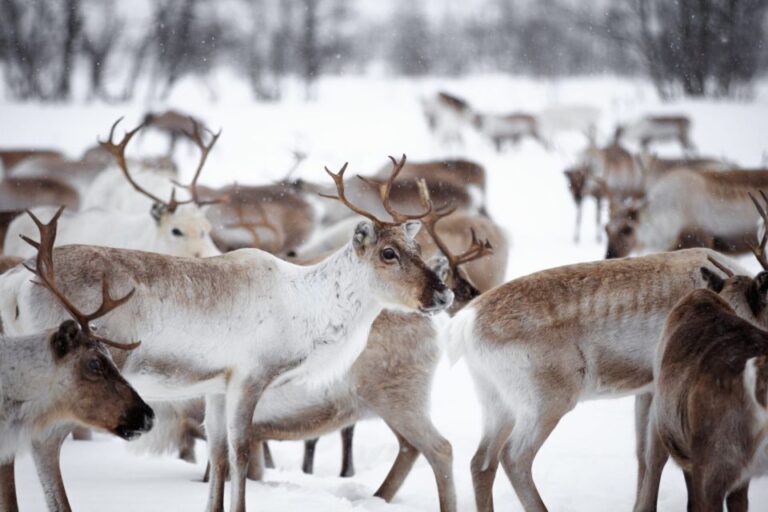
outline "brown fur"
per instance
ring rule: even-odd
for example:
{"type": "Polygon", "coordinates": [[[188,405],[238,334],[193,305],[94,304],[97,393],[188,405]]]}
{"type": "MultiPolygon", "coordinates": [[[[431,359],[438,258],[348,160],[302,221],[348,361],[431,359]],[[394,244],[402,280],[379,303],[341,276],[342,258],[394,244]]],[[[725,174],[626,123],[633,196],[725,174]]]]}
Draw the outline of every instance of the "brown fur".
{"type": "Polygon", "coordinates": [[[0,204],[3,210],[17,210],[33,208],[40,206],[57,206],[64,205],[71,209],[78,209],[80,200],[78,192],[71,186],[57,179],[49,178],[19,178],[9,177],[0,182],[0,204]]]}
{"type": "MultiPolygon", "coordinates": [[[[735,501],[741,504],[738,510],[746,510],[746,489],[751,475],[745,473],[767,435],[764,402],[768,394],[768,333],[740,317],[728,303],[711,290],[696,290],[681,300],[670,313],[660,347],[660,365],[654,402],[654,426],[650,431],[652,448],[648,463],[660,474],[668,452],[683,469],[690,484],[690,503],[694,512],[720,511],[728,494],[729,511],[738,509],[730,507],[735,501]],[[754,390],[746,390],[744,374],[746,361],[757,357],[757,376],[754,390]],[[750,395],[762,398],[763,403],[755,403],[750,395]]],[[[638,509],[650,508],[657,501],[658,481],[645,483],[639,497],[638,509]]]]}
{"type": "Polygon", "coordinates": [[[460,112],[464,112],[470,110],[470,106],[468,102],[463,99],[456,96],[443,91],[437,93],[437,96],[439,101],[445,106],[452,109],[460,112]]]}
{"type": "Polygon", "coordinates": [[[14,267],[23,261],[23,259],[18,257],[10,256],[4,256],[0,255],[0,275],[1,275],[8,270],[14,267]]]}
{"type": "MultiPolygon", "coordinates": [[[[483,192],[486,188],[486,173],[483,165],[467,160],[437,160],[439,161],[415,162],[407,162],[398,176],[398,180],[411,180],[424,179],[430,186],[437,187],[444,183],[457,188],[464,188],[471,185],[476,186],[483,192]]],[[[378,179],[387,179],[391,171],[391,164],[388,163],[373,175],[378,179]]]]}
{"type": "Polygon", "coordinates": [[[54,159],[63,159],[64,157],[62,153],[56,150],[44,149],[10,149],[6,150],[0,150],[0,160],[4,169],[9,170],[19,162],[28,158],[44,157],[54,159]]]}
{"type": "MultiPolygon", "coordinates": [[[[23,210],[0,210],[0,241],[5,240],[8,228],[10,224],[15,218],[24,213],[23,210]]],[[[2,254],[2,244],[0,244],[0,254],[2,254]]]]}

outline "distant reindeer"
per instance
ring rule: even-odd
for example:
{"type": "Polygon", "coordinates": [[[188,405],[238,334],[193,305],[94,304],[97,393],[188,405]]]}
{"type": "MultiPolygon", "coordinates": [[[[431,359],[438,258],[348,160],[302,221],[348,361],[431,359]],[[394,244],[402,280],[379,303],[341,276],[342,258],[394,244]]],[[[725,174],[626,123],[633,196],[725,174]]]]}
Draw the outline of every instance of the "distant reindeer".
{"type": "Polygon", "coordinates": [[[603,201],[609,196],[604,181],[597,179],[591,177],[589,167],[584,164],[568,168],[564,171],[568,184],[569,190],[576,206],[576,216],[575,223],[574,242],[578,243],[580,239],[580,228],[581,224],[583,200],[587,197],[591,197],[595,200],[596,206],[596,239],[600,243],[602,228],[602,209],[603,201]]]}
{"type": "Polygon", "coordinates": [[[757,223],[759,218],[748,195],[768,186],[768,170],[745,170],[714,172],[699,172],[687,169],[679,169],[664,176],[650,189],[646,198],[638,204],[631,205],[623,212],[618,212],[607,225],[608,243],[606,258],[622,257],[634,251],[661,251],[675,249],[686,231],[704,233],[705,237],[723,241],[724,248],[732,247],[734,252],[748,248],[746,243],[754,243],[757,223]]]}
{"type": "MultiPolygon", "coordinates": [[[[246,249],[211,258],[177,258],[153,253],[77,245],[57,248],[57,284],[83,302],[93,302],[99,292],[98,279],[103,275],[119,289],[136,288],[132,302],[103,319],[100,329],[114,337],[142,339],[142,348],[125,356],[121,371],[150,400],[166,401],[206,396],[205,426],[212,469],[208,511],[222,511],[226,467],[231,478],[231,511],[245,511],[245,481],[252,435],[250,427],[255,408],[265,388],[294,381],[313,386],[329,385],[346,372],[363,349],[374,319],[388,305],[431,314],[449,308],[453,295],[421,258],[415,239],[419,221],[429,210],[405,215],[392,208],[388,193],[383,194],[384,206],[393,220],[381,220],[345,198],[344,167],[337,173],[328,172],[335,182],[339,200],[368,220],[358,223],[348,244],[319,264],[303,267],[292,265],[262,251],[246,249]]],[[[12,271],[0,276],[0,319],[9,333],[36,332],[62,317],[57,305],[36,291],[21,273],[12,271]]],[[[47,465],[50,488],[59,489],[58,458],[47,465]]],[[[62,437],[56,435],[40,442],[46,449],[57,453],[62,437]]],[[[395,176],[403,160],[392,170],[395,176]]],[[[55,500],[60,491],[50,491],[55,500]]]]}
{"type": "Polygon", "coordinates": [[[174,110],[169,110],[159,113],[148,112],[144,117],[142,124],[159,131],[165,134],[169,138],[168,156],[173,155],[177,141],[180,139],[186,139],[195,142],[191,136],[194,132],[196,126],[205,128],[205,124],[201,121],[187,114],[174,110]]]}
{"type": "Polygon", "coordinates": [[[16,210],[32,208],[43,206],[55,206],[64,205],[72,209],[78,209],[80,201],[79,192],[66,183],[57,179],[40,177],[19,178],[11,176],[0,181],[0,210],[16,210]]]}
{"type": "MultiPolygon", "coordinates": [[[[83,314],[56,285],[53,250],[59,211],[46,226],[32,216],[40,231],[40,243],[26,240],[37,249],[36,267],[25,267],[37,277],[35,284],[48,290],[62,311],[66,311],[74,320],[65,320],[55,329],[18,337],[0,336],[0,508],[4,511],[17,511],[14,471],[14,459],[17,452],[31,441],[34,445],[36,438],[58,428],[76,423],[107,431],[126,440],[131,440],[152,429],[154,413],[120,374],[105,346],[121,350],[134,350],[140,343],[119,344],[94,333],[91,322],[106,315],[128,301],[133,294],[133,290],[119,299],[112,299],[107,281],[102,281],[102,303],[93,314],[83,314]]],[[[62,484],[60,503],[55,504],[48,500],[51,510],[70,510],[62,484]]],[[[47,464],[45,452],[35,451],[34,461],[39,470],[47,464]]],[[[46,497],[51,489],[42,477],[46,497]]]]}
{"type": "Polygon", "coordinates": [[[63,159],[64,155],[59,150],[45,149],[20,149],[15,148],[13,149],[4,149],[0,150],[0,177],[8,176],[8,171],[21,161],[30,158],[34,158],[41,157],[55,159],[63,159]]]}
{"type": "Polygon", "coordinates": [[[655,115],[646,117],[617,129],[617,139],[627,139],[639,143],[644,152],[650,148],[651,144],[673,140],[678,142],[683,149],[688,150],[694,149],[690,136],[691,120],[686,116],[665,116],[655,115]]]}
{"type": "MultiPolygon", "coordinates": [[[[124,176],[136,190],[154,201],[149,213],[137,212],[133,215],[99,209],[92,209],[66,215],[60,220],[58,244],[77,243],[148,251],[180,256],[197,257],[215,255],[219,253],[210,238],[211,227],[200,207],[207,203],[197,198],[197,183],[209,153],[218,139],[218,134],[213,136],[210,142],[206,144],[199,129],[194,133],[194,139],[202,152],[197,168],[190,184],[191,200],[177,201],[173,191],[169,201],[164,200],[141,187],[132,177],[125,154],[126,146],[142,125],[128,132],[118,145],[113,142],[114,131],[119,120],[111,128],[108,141],[102,143],[102,147],[111,153],[124,176]]],[[[18,216],[10,225],[6,234],[4,248],[6,254],[27,257],[31,256],[29,248],[20,242],[18,235],[31,232],[33,228],[28,218],[18,216]]],[[[35,209],[40,214],[51,210],[35,209]]]]}
{"type": "Polygon", "coordinates": [[[446,331],[446,343],[453,360],[463,355],[473,379],[483,412],[483,435],[471,464],[476,503],[479,512],[493,511],[492,485],[500,461],[526,512],[545,512],[546,508],[533,480],[531,468],[537,453],[561,418],[581,400],[636,394],[636,414],[638,438],[639,481],[644,471],[646,418],[652,381],[655,352],[667,314],[678,300],[706,283],[700,271],[716,253],[702,248],[641,257],[577,264],[543,271],[515,279],[483,294],[471,302],[451,319],[446,331]]]}
{"type": "MultiPolygon", "coordinates": [[[[768,324],[768,262],[766,255],[768,235],[764,234],[758,246],[752,249],[763,270],[755,278],[739,275],[713,257],[709,261],[726,275],[725,279],[705,266],[700,269],[709,289],[693,291],[679,302],[670,313],[658,349],[654,368],[655,390],[647,433],[646,471],[639,489],[635,512],[656,511],[661,472],[670,454],[685,472],[690,509],[694,512],[721,511],[726,498],[729,511],[746,511],[748,507],[748,488],[750,478],[768,474],[768,333],[764,330],[768,324]]],[[[768,218],[764,207],[753,199],[762,219],[768,218]]],[[[768,197],[762,194],[764,204],[768,207],[768,197]]]]}
{"type": "Polygon", "coordinates": [[[434,95],[421,100],[422,108],[430,131],[441,145],[463,145],[462,131],[465,125],[470,124],[473,114],[472,109],[467,101],[454,95],[441,91],[434,95]]]}
{"type": "Polygon", "coordinates": [[[472,123],[475,128],[492,142],[497,152],[501,152],[507,142],[517,146],[523,138],[529,137],[537,141],[548,149],[548,144],[541,136],[537,119],[534,114],[516,112],[507,114],[477,113],[473,115],[472,123]]]}

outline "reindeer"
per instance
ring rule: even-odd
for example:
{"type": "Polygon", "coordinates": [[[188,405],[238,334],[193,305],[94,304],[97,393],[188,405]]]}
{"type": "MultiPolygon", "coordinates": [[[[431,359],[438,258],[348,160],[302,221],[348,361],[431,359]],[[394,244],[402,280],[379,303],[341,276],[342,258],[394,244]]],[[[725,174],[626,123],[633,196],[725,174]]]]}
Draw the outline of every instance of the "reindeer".
{"type": "MultiPolygon", "coordinates": [[[[21,263],[24,260],[21,258],[10,256],[4,256],[0,255],[0,274],[1,274],[21,263]]],[[[2,331],[0,328],[0,334],[2,331]]]]}
{"type": "Polygon", "coordinates": [[[699,270],[715,253],[704,248],[641,257],[578,264],[546,270],[516,279],[489,291],[476,298],[450,320],[446,330],[446,344],[452,361],[463,355],[472,376],[483,411],[483,435],[471,464],[476,503],[480,512],[493,510],[492,485],[500,461],[526,512],[545,511],[546,507],[532,479],[531,466],[538,451],[561,418],[581,400],[638,394],[636,411],[638,438],[639,481],[643,475],[645,419],[648,409],[655,349],[668,313],[679,299],[705,283],[699,270]]]}
{"type": "Polygon", "coordinates": [[[574,242],[578,244],[580,237],[580,229],[582,214],[582,205],[584,197],[590,197],[594,198],[596,205],[596,238],[599,243],[601,239],[602,223],[602,207],[603,201],[608,195],[604,181],[590,177],[589,168],[585,165],[579,165],[568,168],[564,171],[568,184],[569,190],[576,206],[576,218],[574,238],[574,242]]]}
{"type": "Polygon", "coordinates": [[[182,113],[174,110],[168,110],[161,113],[148,112],[144,117],[142,124],[155,129],[165,134],[169,138],[168,156],[173,155],[177,141],[181,138],[190,140],[191,142],[196,143],[192,135],[196,127],[205,127],[204,123],[187,114],[182,113]]]}
{"type": "MultiPolygon", "coordinates": [[[[693,512],[720,511],[726,497],[729,511],[746,511],[749,479],[768,473],[768,335],[764,329],[768,324],[768,282],[767,235],[763,234],[759,244],[751,249],[764,271],[753,278],[738,274],[713,257],[709,261],[726,275],[725,279],[705,266],[700,269],[709,289],[695,290],[679,301],[670,313],[657,351],[654,369],[655,389],[647,432],[646,471],[640,486],[635,512],[655,511],[662,471],[670,454],[684,471],[688,490],[689,508],[693,512]],[[719,440],[728,439],[727,450],[719,440]]],[[[761,217],[768,218],[766,211],[755,198],[751,197],[761,217]]],[[[764,203],[768,207],[768,197],[761,192],[764,203]]]]}
{"type": "Polygon", "coordinates": [[[714,172],[699,172],[686,169],[679,169],[663,177],[649,190],[647,198],[638,205],[632,205],[613,216],[606,228],[608,239],[606,258],[621,257],[633,251],[670,250],[676,248],[685,232],[691,230],[703,232],[714,238],[724,241],[722,245],[738,250],[748,243],[754,243],[758,217],[747,193],[768,186],[768,170],[745,170],[714,172]]]}
{"type": "MultiPolygon", "coordinates": [[[[36,268],[24,266],[38,278],[34,284],[48,291],[61,312],[73,318],[61,322],[57,328],[17,337],[0,335],[0,508],[5,511],[17,511],[14,471],[14,458],[20,448],[42,435],[72,423],[82,424],[109,432],[126,440],[132,440],[151,429],[154,415],[152,410],[120,374],[105,346],[123,351],[136,349],[140,343],[120,344],[96,334],[91,327],[91,322],[105,316],[128,301],[133,294],[132,290],[119,299],[112,299],[106,279],[102,283],[102,302],[93,314],[83,314],[56,285],[53,248],[60,210],[46,226],[30,213],[40,231],[40,243],[25,239],[37,249],[36,268]]],[[[70,510],[65,493],[58,510],[70,510]]],[[[39,456],[41,452],[35,451],[35,464],[40,468],[44,463],[39,456]]],[[[42,481],[44,490],[48,491],[50,482],[42,481]]],[[[20,269],[18,273],[26,277],[26,271],[20,269]]]]}
{"type": "Polygon", "coordinates": [[[529,137],[537,141],[547,150],[549,144],[541,137],[537,119],[533,114],[517,112],[504,115],[485,113],[477,113],[473,115],[472,122],[473,126],[493,143],[497,152],[501,152],[506,142],[510,142],[514,145],[518,145],[523,138],[529,137]]]}
{"type": "Polygon", "coordinates": [[[76,210],[79,206],[80,200],[78,191],[66,183],[57,179],[41,177],[15,177],[11,176],[0,181],[0,204],[3,210],[15,210],[45,206],[53,206],[64,205],[76,210]]]}
{"type": "Polygon", "coordinates": [[[643,150],[647,151],[652,143],[663,142],[671,140],[676,140],[685,151],[694,149],[690,136],[691,120],[686,116],[656,116],[647,116],[626,126],[617,127],[617,140],[623,138],[638,142],[643,150]]]}
{"type": "Polygon", "coordinates": [[[447,145],[456,144],[463,145],[462,127],[471,121],[473,113],[468,101],[443,91],[441,91],[430,98],[422,98],[421,103],[430,133],[434,136],[440,144],[447,145]]]}
{"type": "MultiPolygon", "coordinates": [[[[210,238],[211,226],[199,207],[208,203],[199,199],[197,193],[197,183],[209,153],[215,144],[220,133],[213,136],[208,144],[204,143],[199,126],[193,137],[201,151],[201,157],[189,187],[192,198],[179,202],[172,190],[170,200],[166,201],[143,188],[134,180],[128,168],[125,150],[132,137],[141,129],[142,125],[128,132],[120,144],[113,143],[114,132],[119,120],[111,128],[108,141],[101,143],[103,148],[111,153],[124,176],[136,191],[151,199],[153,203],[149,219],[145,213],[137,213],[131,216],[99,209],[92,209],[66,215],[61,218],[59,244],[80,243],[164,253],[173,255],[195,257],[215,255],[219,253],[210,238]]],[[[29,232],[33,228],[26,217],[17,217],[10,225],[6,234],[4,249],[6,254],[29,257],[30,250],[18,241],[18,235],[29,232]]],[[[45,209],[35,209],[38,214],[50,211],[45,209]]]]}
{"type": "MultiPolygon", "coordinates": [[[[345,373],[363,349],[373,320],[389,304],[429,314],[444,310],[453,301],[452,293],[423,261],[414,239],[426,210],[411,215],[398,212],[389,201],[390,183],[382,198],[391,220],[383,220],[347,200],[344,188],[345,164],[337,174],[325,169],[337,185],[338,200],[368,219],[357,224],[351,242],[319,264],[301,268],[258,250],[242,250],[211,258],[176,258],[158,254],[89,246],[67,246],[56,249],[59,286],[84,303],[94,300],[96,276],[106,276],[118,289],[137,288],[131,303],[105,318],[99,329],[116,338],[141,338],[143,346],[124,357],[122,373],[150,400],[166,401],[206,396],[205,424],[212,470],[207,510],[222,511],[227,453],[231,480],[231,510],[245,511],[245,481],[251,437],[250,423],[260,396],[268,386],[295,381],[318,387],[336,380],[345,373]]],[[[8,332],[27,333],[57,321],[61,313],[17,272],[11,271],[0,277],[0,318],[8,332]]],[[[47,467],[54,507],[59,503],[61,491],[56,484],[58,460],[52,460],[47,467]]],[[[53,437],[40,442],[53,452],[62,439],[53,437]]],[[[404,158],[393,170],[393,180],[404,163],[404,158]]]]}
{"type": "MultiPolygon", "coordinates": [[[[64,155],[57,150],[47,149],[17,149],[8,149],[0,150],[0,171],[12,169],[17,164],[25,159],[41,157],[63,159],[64,155]]],[[[3,172],[0,172],[0,177],[3,177],[3,172]]]]}
{"type": "MultiPolygon", "coordinates": [[[[410,313],[383,311],[374,322],[365,349],[342,380],[332,386],[314,391],[300,385],[287,385],[268,388],[255,411],[250,476],[260,480],[264,474],[260,456],[264,441],[271,439],[303,439],[341,429],[345,445],[342,473],[352,471],[352,427],[356,421],[372,417],[382,418],[397,436],[400,449],[391,470],[375,494],[389,502],[406,478],[419,454],[423,452],[433,469],[437,484],[441,512],[455,511],[456,507],[451,465],[452,460],[450,443],[439,434],[429,419],[429,399],[432,380],[440,354],[437,332],[428,318],[410,313]]],[[[425,229],[441,249],[443,261],[435,261],[435,266],[453,292],[457,303],[448,310],[451,314],[480,294],[480,290],[471,282],[461,266],[491,254],[493,250],[487,240],[480,240],[474,231],[470,232],[471,244],[462,254],[453,253],[449,246],[453,246],[436,231],[437,222],[450,215],[452,211],[436,212],[429,207],[430,214],[421,220],[425,229]]],[[[311,472],[316,438],[305,451],[303,470],[311,472]]],[[[425,186],[422,193],[426,205],[430,200],[425,186]]]]}

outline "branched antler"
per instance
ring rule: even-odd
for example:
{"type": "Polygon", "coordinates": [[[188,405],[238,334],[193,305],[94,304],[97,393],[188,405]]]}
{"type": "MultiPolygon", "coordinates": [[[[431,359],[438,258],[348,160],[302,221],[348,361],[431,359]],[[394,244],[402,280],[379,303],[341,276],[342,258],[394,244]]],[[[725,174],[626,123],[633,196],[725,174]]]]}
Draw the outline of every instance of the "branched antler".
{"type": "Polygon", "coordinates": [[[432,238],[438,248],[448,260],[451,271],[454,275],[458,275],[458,269],[461,265],[493,253],[493,248],[488,240],[480,240],[474,228],[470,228],[471,236],[471,242],[469,248],[462,253],[457,255],[452,253],[443,239],[437,234],[436,225],[438,221],[450,215],[455,211],[455,207],[446,208],[439,212],[434,210],[431,206],[431,201],[426,183],[422,178],[418,183],[422,204],[428,208],[429,212],[422,220],[422,224],[432,238]]]}
{"type": "Polygon", "coordinates": [[[117,143],[114,142],[114,133],[117,126],[124,118],[120,117],[111,127],[107,141],[98,141],[101,147],[112,154],[122,173],[136,191],[146,196],[156,203],[162,206],[164,210],[173,213],[180,205],[194,202],[200,206],[222,202],[227,199],[219,199],[208,201],[200,201],[198,195],[197,182],[210,152],[221,134],[221,130],[213,136],[210,143],[205,144],[203,140],[203,130],[198,121],[190,117],[193,128],[192,133],[185,131],[188,136],[201,150],[201,157],[190,185],[184,185],[174,182],[178,186],[190,190],[191,199],[180,201],[176,200],[176,191],[174,187],[171,192],[170,200],[166,201],[160,198],[137,183],[132,177],[128,167],[125,151],[128,144],[135,134],[146,126],[146,121],[142,123],[132,130],[126,132],[121,141],[117,143]]]}
{"type": "Polygon", "coordinates": [[[735,275],[733,271],[717,260],[711,256],[708,256],[707,258],[709,262],[713,264],[717,268],[721,271],[729,278],[735,275]]]}
{"type": "MultiPolygon", "coordinates": [[[[763,221],[763,234],[757,247],[751,244],[748,244],[754,255],[765,271],[768,270],[768,260],[766,257],[766,245],[768,242],[768,214],[765,209],[751,193],[748,193],[763,221]]],[[[761,189],[759,192],[767,208],[768,206],[768,197],[761,189]]]]}
{"type": "Polygon", "coordinates": [[[35,241],[21,234],[22,239],[37,249],[36,267],[24,266],[37,277],[40,281],[32,281],[36,284],[47,288],[80,326],[83,333],[90,338],[115,348],[126,350],[133,350],[139,346],[140,342],[125,344],[115,342],[97,335],[91,329],[90,322],[105,315],[128,301],[134,294],[135,288],[121,298],[117,299],[112,298],[109,291],[109,286],[105,278],[102,279],[102,303],[93,313],[84,314],[56,287],[53,257],[53,250],[57,229],[57,222],[64,209],[63,205],[47,224],[43,224],[30,210],[26,211],[38,227],[40,234],[40,242],[35,241]]]}
{"type": "Polygon", "coordinates": [[[425,211],[417,214],[404,214],[399,212],[391,205],[390,198],[393,183],[397,176],[404,166],[406,160],[406,156],[404,153],[399,163],[393,156],[388,156],[394,165],[389,179],[383,183],[376,183],[361,177],[359,177],[368,183],[378,187],[383,206],[387,213],[392,217],[393,221],[385,221],[380,219],[373,214],[354,205],[345,197],[344,182],[344,174],[347,168],[348,164],[344,164],[338,173],[333,173],[325,166],[325,170],[333,180],[337,189],[337,196],[319,194],[323,197],[339,200],[343,204],[356,213],[369,219],[379,227],[400,225],[411,220],[419,220],[429,215],[433,210],[431,201],[425,204],[425,211]]]}

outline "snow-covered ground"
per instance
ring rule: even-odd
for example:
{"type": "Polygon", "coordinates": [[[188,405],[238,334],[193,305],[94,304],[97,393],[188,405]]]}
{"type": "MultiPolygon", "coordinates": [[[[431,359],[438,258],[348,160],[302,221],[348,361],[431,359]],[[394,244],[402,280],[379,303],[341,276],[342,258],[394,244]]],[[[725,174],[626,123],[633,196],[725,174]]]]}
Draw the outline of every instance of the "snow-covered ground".
{"type": "MultiPolygon", "coordinates": [[[[701,153],[722,156],[744,166],[760,166],[768,130],[768,87],[758,87],[754,103],[687,101],[661,105],[647,84],[606,77],[545,82],[487,75],[460,80],[368,78],[327,79],[320,82],[317,103],[294,101],[263,105],[251,102],[247,89],[229,76],[219,75],[220,102],[208,104],[204,90],[191,83],[182,83],[168,105],[192,112],[224,132],[201,180],[214,185],[234,180],[244,183],[261,183],[280,178],[290,163],[290,149],[299,147],[311,155],[297,173],[308,180],[326,180],[322,165],[334,168],[349,160],[351,172],[370,172],[381,166],[386,155],[406,153],[411,161],[449,155],[469,157],[487,166],[490,212],[508,231],[512,241],[508,278],[559,265],[602,258],[606,247],[595,242],[592,203],[585,209],[581,245],[572,243],[574,210],[562,172],[584,145],[584,137],[575,133],[557,138],[557,149],[549,154],[532,141],[498,155],[479,137],[467,132],[465,148],[447,152],[431,142],[419,107],[418,96],[442,88],[463,96],[485,111],[537,110],[555,104],[585,104],[602,108],[601,137],[608,138],[616,121],[628,120],[647,112],[683,112],[693,117],[693,138],[701,153]]],[[[339,479],[340,446],[339,435],[324,437],[318,445],[315,477],[300,472],[301,443],[271,443],[278,469],[268,471],[266,483],[248,483],[248,505],[252,511],[437,511],[436,485],[429,465],[421,458],[391,505],[371,497],[389,469],[398,449],[395,438],[380,421],[360,423],[355,434],[355,478],[339,479]]],[[[635,469],[632,398],[583,403],[565,417],[542,449],[534,465],[534,477],[546,503],[554,511],[631,511],[635,488],[635,469]]],[[[200,482],[204,467],[205,446],[198,444],[199,464],[192,465],[170,458],[154,458],[131,453],[123,441],[100,435],[92,442],[66,442],[63,451],[63,471],[71,502],[77,511],[202,511],[208,487],[200,482]]],[[[118,116],[126,115],[126,127],[132,126],[148,106],[88,104],[46,106],[0,103],[0,146],[54,146],[74,156],[103,135],[118,116]]],[[[433,387],[433,418],[439,430],[452,442],[460,512],[475,510],[468,464],[479,439],[479,412],[470,378],[462,361],[451,367],[443,360],[433,387]]],[[[43,496],[28,454],[16,462],[21,510],[44,510],[43,496]]],[[[661,486],[660,510],[684,510],[685,496],[682,474],[669,463],[661,486]]],[[[497,510],[523,510],[501,470],[495,483],[497,510]]],[[[750,492],[753,510],[768,509],[768,480],[754,480],[750,492]]],[[[164,148],[163,140],[149,135],[141,141],[142,153],[164,148]]],[[[188,176],[197,154],[182,144],[179,152],[188,176]]],[[[661,147],[662,154],[676,154],[676,146],[661,147]]]]}

